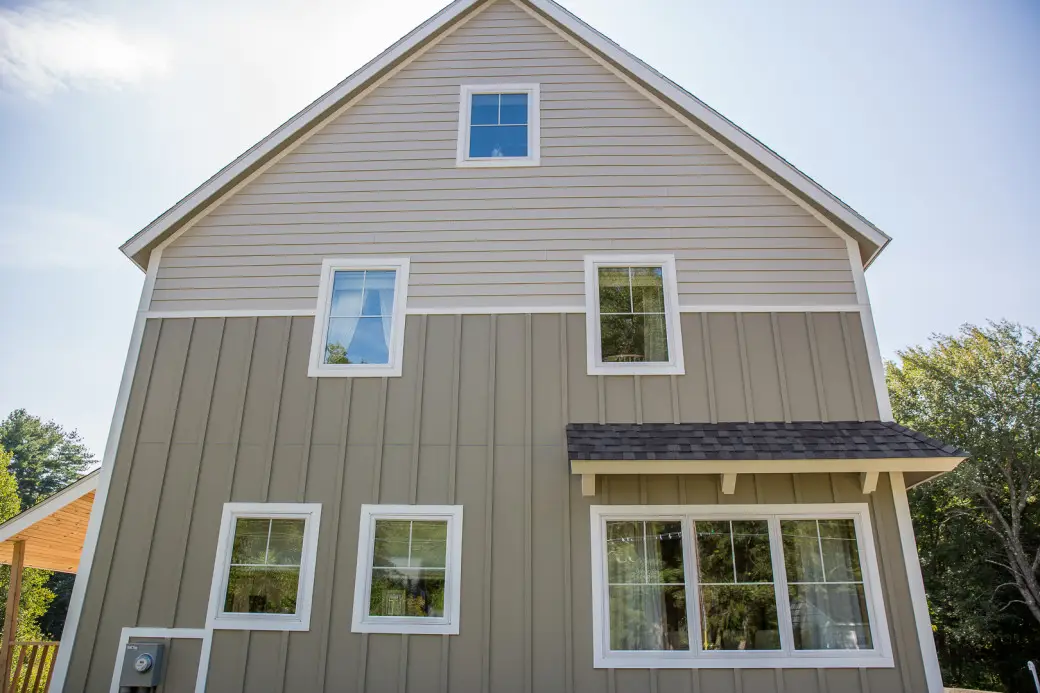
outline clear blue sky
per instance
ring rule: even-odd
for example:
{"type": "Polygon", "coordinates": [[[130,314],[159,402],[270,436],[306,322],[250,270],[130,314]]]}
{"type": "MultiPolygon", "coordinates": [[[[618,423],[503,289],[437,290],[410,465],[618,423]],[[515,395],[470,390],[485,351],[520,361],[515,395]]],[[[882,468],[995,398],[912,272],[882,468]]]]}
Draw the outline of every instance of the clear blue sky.
{"type": "MultiPolygon", "coordinates": [[[[0,325],[3,331],[0,365],[0,416],[19,406],[80,431],[97,456],[102,453],[143,275],[118,253],[117,246],[228,161],[439,8],[441,0],[155,0],[77,0],[74,4],[0,1],[0,325]]],[[[1040,275],[1036,270],[1040,209],[1040,4],[1034,0],[862,0],[740,0],[565,0],[565,6],[729,117],[839,196],[896,239],[867,274],[884,355],[925,340],[934,332],[953,332],[961,323],[1004,317],[1040,327],[1040,275]]]]}

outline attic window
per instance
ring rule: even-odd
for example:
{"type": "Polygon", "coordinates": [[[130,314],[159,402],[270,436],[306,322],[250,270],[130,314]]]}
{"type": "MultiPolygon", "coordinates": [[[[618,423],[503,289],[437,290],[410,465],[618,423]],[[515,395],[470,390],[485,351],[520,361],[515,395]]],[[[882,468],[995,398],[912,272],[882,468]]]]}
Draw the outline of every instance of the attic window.
{"type": "Polygon", "coordinates": [[[479,167],[538,165],[540,161],[539,124],[539,86],[528,84],[506,85],[465,85],[461,87],[457,165],[479,167]]]}

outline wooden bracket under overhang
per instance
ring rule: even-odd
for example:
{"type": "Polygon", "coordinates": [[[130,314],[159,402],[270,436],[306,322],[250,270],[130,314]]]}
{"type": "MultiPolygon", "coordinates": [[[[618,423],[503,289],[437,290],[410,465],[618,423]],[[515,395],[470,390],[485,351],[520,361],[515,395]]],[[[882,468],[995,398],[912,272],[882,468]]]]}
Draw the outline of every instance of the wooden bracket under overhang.
{"type": "Polygon", "coordinates": [[[738,474],[758,474],[859,473],[863,494],[869,494],[876,490],[880,473],[887,472],[922,473],[932,477],[953,470],[966,457],[936,457],[932,458],[812,459],[736,460],[571,460],[571,473],[581,476],[582,496],[596,496],[596,475],[677,475],[686,474],[705,475],[719,475],[723,494],[732,495],[735,491],[738,474]]]}

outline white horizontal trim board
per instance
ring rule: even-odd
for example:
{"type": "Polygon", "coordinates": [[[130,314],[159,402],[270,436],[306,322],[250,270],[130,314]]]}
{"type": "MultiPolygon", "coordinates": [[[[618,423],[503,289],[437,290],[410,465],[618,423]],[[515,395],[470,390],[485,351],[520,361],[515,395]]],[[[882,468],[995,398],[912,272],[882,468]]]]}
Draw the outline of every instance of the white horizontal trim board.
{"type": "MultiPolygon", "coordinates": [[[[409,315],[522,314],[585,314],[584,306],[433,306],[408,308],[405,312],[409,315]]],[[[679,313],[747,313],[854,312],[858,313],[864,310],[865,306],[853,304],[815,305],[738,305],[679,306],[679,313]]],[[[231,317],[307,317],[316,315],[315,309],[212,309],[156,310],[148,311],[143,315],[147,318],[208,318],[231,317]]]]}
{"type": "Polygon", "coordinates": [[[599,668],[706,668],[729,669],[752,668],[890,668],[894,666],[885,604],[868,505],[864,503],[833,503],[829,504],[739,505],[668,505],[590,506],[594,667],[599,668]],[[607,553],[605,546],[607,520],[652,520],[657,519],[682,521],[684,567],[690,649],[686,651],[610,651],[607,553]],[[700,610],[689,606],[698,603],[699,582],[695,539],[691,534],[692,523],[701,520],[760,520],[768,520],[773,580],[776,592],[781,650],[715,651],[702,649],[700,610]],[[854,520],[873,650],[796,650],[794,644],[793,621],[785,587],[787,583],[780,522],[788,519],[850,519],[854,520]]]}

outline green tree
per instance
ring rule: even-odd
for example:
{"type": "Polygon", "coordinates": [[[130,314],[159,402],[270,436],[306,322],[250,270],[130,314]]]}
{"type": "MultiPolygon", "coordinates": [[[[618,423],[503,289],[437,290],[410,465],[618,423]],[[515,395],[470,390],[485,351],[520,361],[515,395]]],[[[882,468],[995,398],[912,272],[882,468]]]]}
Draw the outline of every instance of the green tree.
{"type": "Polygon", "coordinates": [[[910,496],[937,646],[948,683],[1019,690],[1025,662],[1040,650],[1040,438],[1040,341],[1035,331],[1007,321],[981,326],[965,325],[957,335],[936,335],[928,347],[915,346],[899,353],[900,362],[887,364],[887,377],[896,421],[967,450],[971,457],[950,474],[916,489],[910,496]]]}
{"type": "Polygon", "coordinates": [[[76,480],[95,462],[77,431],[66,431],[63,427],[52,421],[45,422],[39,417],[31,415],[24,409],[16,409],[0,425],[0,447],[13,455],[9,468],[17,480],[19,496],[24,507],[31,506],[76,480]]]}
{"type": "MultiPolygon", "coordinates": [[[[48,609],[54,597],[54,593],[46,587],[52,572],[27,568],[23,575],[18,625],[16,636],[18,640],[41,640],[43,636],[39,622],[48,609]]],[[[10,453],[0,448],[0,523],[20,513],[21,506],[16,479],[8,470],[12,457],[10,453]]],[[[0,567],[0,602],[6,605],[10,583],[11,568],[8,564],[0,567]]],[[[0,623],[4,622],[5,612],[0,608],[0,623]]]]}

